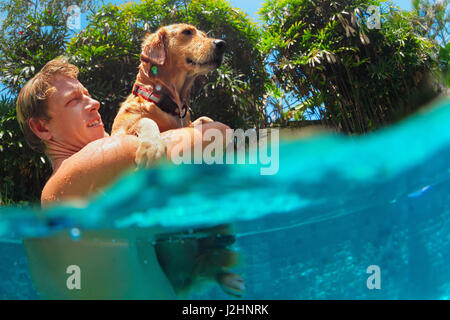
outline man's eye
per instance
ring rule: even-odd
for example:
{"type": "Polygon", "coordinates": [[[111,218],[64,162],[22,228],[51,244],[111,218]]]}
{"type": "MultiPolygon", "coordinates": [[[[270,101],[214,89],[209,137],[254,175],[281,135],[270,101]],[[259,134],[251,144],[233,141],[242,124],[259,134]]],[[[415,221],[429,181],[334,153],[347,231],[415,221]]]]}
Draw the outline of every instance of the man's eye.
{"type": "Polygon", "coordinates": [[[78,98],[74,98],[70,100],[67,104],[67,105],[71,105],[75,103],[73,102],[75,102],[79,99],[78,98]]]}
{"type": "Polygon", "coordinates": [[[186,29],[182,31],[182,34],[187,35],[192,35],[192,31],[190,29],[186,29]]]}

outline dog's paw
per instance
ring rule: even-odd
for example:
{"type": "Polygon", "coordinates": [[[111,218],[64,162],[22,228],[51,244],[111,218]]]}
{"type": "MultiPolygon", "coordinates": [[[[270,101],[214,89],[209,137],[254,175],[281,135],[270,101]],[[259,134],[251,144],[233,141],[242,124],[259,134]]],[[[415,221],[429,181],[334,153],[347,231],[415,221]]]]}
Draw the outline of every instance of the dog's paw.
{"type": "Polygon", "coordinates": [[[230,272],[222,272],[217,275],[217,280],[224,292],[230,295],[237,297],[242,297],[242,296],[245,292],[246,287],[243,279],[238,275],[234,274],[230,272]]]}
{"type": "Polygon", "coordinates": [[[192,124],[193,127],[194,125],[194,127],[201,124],[213,122],[215,121],[210,118],[205,116],[203,116],[195,120],[192,124]]]}
{"type": "Polygon", "coordinates": [[[149,167],[154,165],[158,163],[165,158],[166,151],[166,147],[164,143],[161,139],[153,139],[152,141],[148,141],[144,140],[139,142],[139,145],[135,157],[135,162],[138,167],[149,167]]]}
{"type": "Polygon", "coordinates": [[[135,155],[135,162],[138,167],[149,167],[156,164],[165,157],[166,153],[166,146],[160,135],[158,127],[154,121],[148,118],[140,119],[137,129],[137,133],[139,142],[138,148],[135,155]]]}

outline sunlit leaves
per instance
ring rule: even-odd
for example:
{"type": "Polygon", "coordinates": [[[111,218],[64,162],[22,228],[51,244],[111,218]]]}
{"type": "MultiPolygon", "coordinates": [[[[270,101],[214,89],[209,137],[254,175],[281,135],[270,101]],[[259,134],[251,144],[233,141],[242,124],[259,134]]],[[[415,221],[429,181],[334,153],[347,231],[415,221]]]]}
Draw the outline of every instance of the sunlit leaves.
{"type": "MultiPolygon", "coordinates": [[[[267,64],[275,75],[273,79],[278,87],[293,95],[298,101],[308,103],[308,108],[298,108],[286,107],[286,111],[280,113],[280,123],[290,120],[301,119],[306,110],[320,108],[325,124],[346,132],[366,132],[396,120],[400,114],[404,114],[403,109],[410,111],[420,105],[419,99],[411,99],[414,92],[421,92],[419,86],[424,73],[433,71],[436,67],[433,57],[436,47],[427,39],[414,32],[410,13],[406,13],[391,5],[381,6],[381,28],[372,30],[367,27],[367,20],[369,16],[367,9],[370,5],[380,6],[381,1],[365,0],[343,1],[321,0],[316,1],[304,0],[267,0],[260,12],[267,28],[261,43],[261,49],[267,54],[267,64]]],[[[279,106],[277,99],[268,99],[276,110],[279,106]]]]}

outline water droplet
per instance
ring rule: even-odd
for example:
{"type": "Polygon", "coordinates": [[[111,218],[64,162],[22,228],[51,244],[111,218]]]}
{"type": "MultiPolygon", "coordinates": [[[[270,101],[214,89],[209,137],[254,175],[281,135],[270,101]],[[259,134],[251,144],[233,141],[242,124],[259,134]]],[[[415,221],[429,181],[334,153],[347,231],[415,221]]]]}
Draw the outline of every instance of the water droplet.
{"type": "Polygon", "coordinates": [[[72,240],[76,241],[80,239],[81,237],[81,230],[78,228],[73,228],[71,229],[70,230],[70,236],[72,240]]]}

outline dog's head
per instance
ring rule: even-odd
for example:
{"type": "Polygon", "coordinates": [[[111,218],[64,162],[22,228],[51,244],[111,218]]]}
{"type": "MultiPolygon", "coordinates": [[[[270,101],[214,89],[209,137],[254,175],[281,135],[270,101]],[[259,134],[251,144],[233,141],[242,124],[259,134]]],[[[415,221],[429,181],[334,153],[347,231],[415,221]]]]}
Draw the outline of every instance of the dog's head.
{"type": "Polygon", "coordinates": [[[226,45],[224,40],[209,38],[204,32],[197,30],[194,26],[186,24],[176,24],[168,26],[162,27],[156,32],[147,36],[144,40],[142,47],[141,60],[155,66],[163,66],[177,72],[186,72],[192,75],[198,75],[205,74],[214,69],[219,67],[222,63],[226,45]]]}

